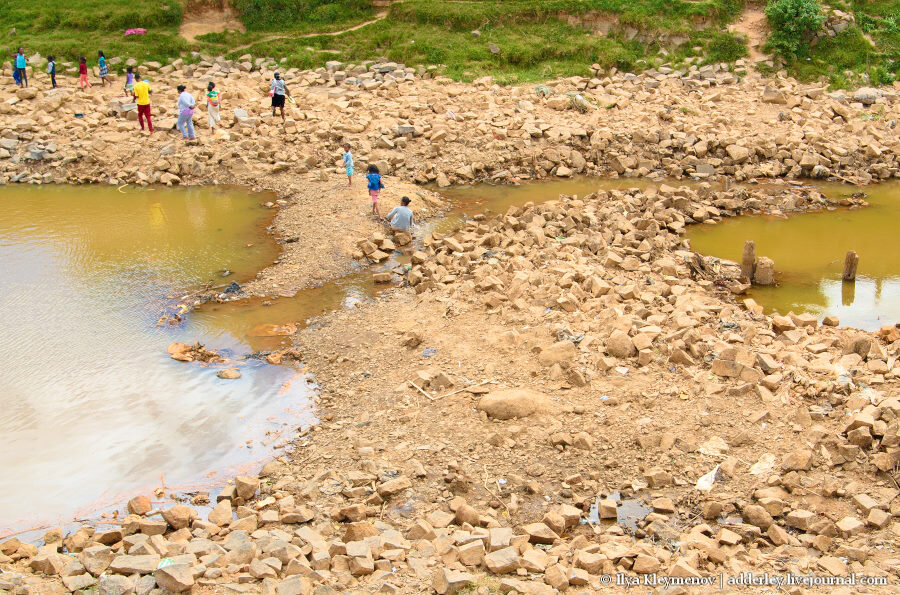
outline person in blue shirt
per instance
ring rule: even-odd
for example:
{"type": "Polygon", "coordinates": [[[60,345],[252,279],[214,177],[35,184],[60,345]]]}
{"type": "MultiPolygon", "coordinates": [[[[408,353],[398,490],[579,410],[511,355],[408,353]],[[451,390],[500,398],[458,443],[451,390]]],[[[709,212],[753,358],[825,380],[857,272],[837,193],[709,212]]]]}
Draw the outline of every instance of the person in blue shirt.
{"type": "Polygon", "coordinates": [[[343,155],[343,160],[346,170],[346,174],[348,178],[348,187],[352,187],[352,178],[354,171],[354,163],[353,156],[351,152],[351,148],[349,143],[345,143],[344,146],[345,151],[343,155]]]}
{"type": "Polygon", "coordinates": [[[381,217],[378,207],[378,199],[380,191],[384,187],[378,167],[371,163],[368,168],[368,173],[366,177],[368,181],[367,187],[372,201],[372,215],[380,221],[381,217]]]}
{"type": "Polygon", "coordinates": [[[101,82],[104,87],[108,84],[112,86],[111,82],[107,81],[108,71],[108,67],[106,59],[103,51],[98,51],[98,57],[99,75],[101,82]]]}
{"type": "Polygon", "coordinates": [[[20,79],[21,79],[20,86],[27,87],[28,83],[26,70],[27,66],[27,60],[24,53],[24,48],[20,46],[15,57],[15,67],[20,79]]]}
{"type": "Polygon", "coordinates": [[[53,89],[57,88],[56,78],[56,66],[55,57],[51,54],[48,58],[47,72],[50,77],[53,89]]]}

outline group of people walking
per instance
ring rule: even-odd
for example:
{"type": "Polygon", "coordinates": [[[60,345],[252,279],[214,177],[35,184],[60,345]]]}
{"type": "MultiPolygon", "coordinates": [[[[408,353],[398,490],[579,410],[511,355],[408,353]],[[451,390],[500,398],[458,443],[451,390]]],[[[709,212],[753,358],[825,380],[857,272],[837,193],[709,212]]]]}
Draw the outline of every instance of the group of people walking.
{"type": "MultiPolygon", "coordinates": [[[[22,88],[28,88],[28,78],[27,74],[28,62],[23,46],[19,46],[14,56],[13,75],[15,83],[22,88]]],[[[88,77],[89,71],[86,57],[82,56],[79,59],[79,87],[82,91],[93,86],[88,77]]],[[[109,74],[108,65],[103,51],[98,51],[98,60],[99,76],[102,86],[113,85],[107,79],[109,74]]],[[[52,88],[57,88],[56,73],[57,74],[55,57],[51,54],[47,59],[47,73],[50,79],[52,88]]]]}

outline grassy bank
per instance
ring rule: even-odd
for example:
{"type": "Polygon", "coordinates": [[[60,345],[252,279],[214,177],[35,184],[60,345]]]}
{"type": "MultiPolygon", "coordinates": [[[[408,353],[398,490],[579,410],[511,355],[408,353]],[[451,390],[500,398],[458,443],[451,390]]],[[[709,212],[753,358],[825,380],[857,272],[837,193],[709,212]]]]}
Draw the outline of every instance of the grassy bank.
{"type": "MultiPolygon", "coordinates": [[[[507,83],[529,82],[570,75],[589,75],[591,63],[633,71],[667,62],[678,64],[690,56],[704,62],[732,62],[746,55],[744,41],[725,30],[744,8],[744,0],[408,0],[392,5],[382,21],[339,36],[319,35],[300,39],[296,36],[344,30],[375,18],[376,11],[368,0],[231,0],[247,31],[207,34],[191,45],[177,34],[185,12],[180,0],[148,0],[138,3],[119,0],[6,0],[0,4],[0,40],[8,55],[21,43],[29,53],[54,54],[64,62],[85,54],[93,61],[99,48],[111,56],[167,61],[196,50],[210,54],[269,56],[286,60],[285,66],[319,67],[329,60],[357,62],[381,57],[411,65],[441,65],[443,73],[463,81],[490,74],[507,83]],[[126,28],[147,28],[147,35],[124,37],[126,28]]],[[[854,13],[857,23],[837,36],[819,41],[807,57],[786,65],[789,71],[805,81],[825,76],[834,87],[889,83],[897,79],[900,64],[900,6],[895,0],[834,0],[832,6],[854,13]]],[[[210,0],[192,0],[207,5],[210,0]]]]}
{"type": "Polygon", "coordinates": [[[460,80],[470,80],[490,73],[506,83],[529,82],[570,75],[589,75],[591,64],[637,71],[655,63],[699,53],[717,60],[733,60],[746,54],[745,45],[729,33],[713,32],[741,12],[742,4],[737,0],[708,0],[695,2],[680,0],[518,0],[503,2],[468,0],[437,2],[433,0],[408,0],[392,6],[385,20],[339,37],[319,36],[297,40],[288,38],[259,41],[260,36],[254,33],[207,36],[203,39],[209,50],[227,51],[230,46],[250,44],[250,48],[233,51],[232,56],[247,52],[257,55],[286,57],[289,66],[316,67],[331,59],[354,62],[380,57],[410,65],[442,65],[444,74],[460,80]],[[589,28],[598,20],[607,20],[613,29],[606,35],[598,35],[589,28]],[[667,40],[672,36],[681,37],[681,48],[667,40]],[[475,29],[481,33],[477,38],[472,33],[475,29]]]}
{"type": "Polygon", "coordinates": [[[139,2],[127,2],[120,0],[3,0],[0,4],[0,45],[7,59],[18,45],[25,45],[27,54],[38,52],[45,56],[53,54],[61,61],[73,61],[83,54],[95,63],[98,50],[103,50],[107,56],[132,56],[139,59],[164,61],[173,59],[189,49],[189,44],[177,35],[183,14],[182,5],[176,0],[143,0],[139,2]],[[147,35],[125,37],[125,30],[138,27],[147,29],[147,35]]]}
{"type": "Polygon", "coordinates": [[[813,46],[808,57],[788,63],[788,70],[801,80],[811,81],[824,76],[832,88],[844,88],[870,84],[878,86],[890,84],[900,79],[900,4],[895,0],[854,0],[845,2],[833,2],[833,7],[854,14],[855,23],[835,37],[823,39],[813,46]]]}

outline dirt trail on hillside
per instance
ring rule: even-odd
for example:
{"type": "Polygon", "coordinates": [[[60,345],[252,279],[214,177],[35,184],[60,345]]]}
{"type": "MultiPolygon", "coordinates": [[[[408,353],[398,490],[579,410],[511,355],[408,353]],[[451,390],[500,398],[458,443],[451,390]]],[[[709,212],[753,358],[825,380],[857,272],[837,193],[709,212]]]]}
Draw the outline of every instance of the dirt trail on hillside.
{"type": "Polygon", "coordinates": [[[761,61],[767,58],[761,49],[767,38],[769,29],[765,13],[761,6],[751,4],[746,7],[737,21],[728,27],[731,32],[740,33],[746,37],[750,59],[755,62],[761,61]]]}
{"type": "MultiPolygon", "coordinates": [[[[250,43],[234,47],[230,52],[234,52],[247,49],[258,44],[283,39],[299,39],[323,36],[329,36],[334,37],[358,30],[383,20],[387,15],[387,10],[376,14],[375,18],[342,30],[330,32],[316,32],[294,35],[269,35],[250,43]]],[[[331,52],[331,50],[319,50],[324,51],[331,52]]]]}

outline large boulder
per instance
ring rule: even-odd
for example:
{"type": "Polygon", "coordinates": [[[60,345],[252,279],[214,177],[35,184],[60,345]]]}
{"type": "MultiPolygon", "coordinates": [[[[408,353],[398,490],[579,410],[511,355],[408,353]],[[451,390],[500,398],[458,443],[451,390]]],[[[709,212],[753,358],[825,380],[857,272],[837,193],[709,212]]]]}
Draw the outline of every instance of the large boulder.
{"type": "Polygon", "coordinates": [[[619,358],[626,358],[635,354],[636,348],[632,340],[627,333],[617,329],[612,332],[606,343],[607,351],[611,356],[619,358]]]}
{"type": "Polygon", "coordinates": [[[502,420],[526,417],[536,413],[548,410],[551,406],[551,402],[548,396],[540,392],[525,388],[513,388],[494,391],[484,396],[477,405],[478,410],[484,411],[491,417],[502,420]]]}

